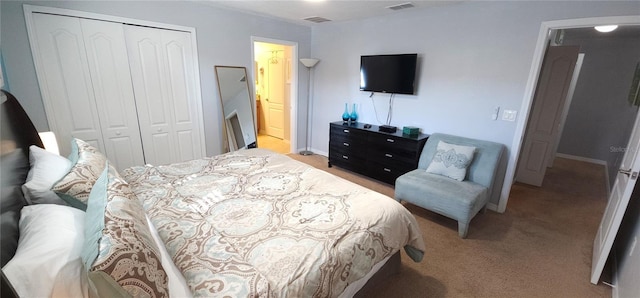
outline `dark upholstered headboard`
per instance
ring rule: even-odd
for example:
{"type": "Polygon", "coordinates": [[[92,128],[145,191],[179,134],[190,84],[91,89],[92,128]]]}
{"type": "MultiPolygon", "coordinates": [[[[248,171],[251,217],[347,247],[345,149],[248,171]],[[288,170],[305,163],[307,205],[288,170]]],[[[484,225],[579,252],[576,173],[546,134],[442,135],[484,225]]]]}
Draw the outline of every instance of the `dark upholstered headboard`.
{"type": "Polygon", "coordinates": [[[37,131],[29,118],[14,96],[2,89],[0,108],[0,166],[1,170],[0,177],[1,182],[0,201],[0,236],[1,252],[0,259],[2,267],[13,257],[17,248],[19,234],[18,225],[21,209],[26,203],[21,190],[21,185],[25,182],[27,174],[30,168],[28,154],[30,145],[43,146],[37,131]]]}

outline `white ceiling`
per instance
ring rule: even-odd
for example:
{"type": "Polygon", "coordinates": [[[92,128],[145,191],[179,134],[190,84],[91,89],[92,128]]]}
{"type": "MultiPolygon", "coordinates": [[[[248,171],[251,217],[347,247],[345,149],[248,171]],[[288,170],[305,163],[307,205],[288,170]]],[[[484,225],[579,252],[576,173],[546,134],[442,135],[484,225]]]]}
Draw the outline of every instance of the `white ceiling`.
{"type": "Polygon", "coordinates": [[[423,9],[427,9],[431,7],[456,4],[463,1],[405,0],[394,1],[378,0],[317,0],[313,1],[309,0],[290,0],[286,1],[266,0],[209,0],[205,3],[215,6],[228,8],[245,12],[268,16],[298,24],[310,26],[317,24],[303,19],[310,17],[322,17],[334,21],[345,21],[361,19],[412,10],[423,9]],[[395,11],[387,8],[387,7],[406,3],[411,2],[415,7],[395,11]]]}

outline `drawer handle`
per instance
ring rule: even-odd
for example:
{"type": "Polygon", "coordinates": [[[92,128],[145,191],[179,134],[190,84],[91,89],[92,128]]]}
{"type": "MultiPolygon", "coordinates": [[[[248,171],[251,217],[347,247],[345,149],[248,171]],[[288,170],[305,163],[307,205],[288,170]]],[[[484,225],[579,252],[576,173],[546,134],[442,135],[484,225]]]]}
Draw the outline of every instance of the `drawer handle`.
{"type": "Polygon", "coordinates": [[[349,157],[344,155],[343,156],[342,155],[343,159],[347,159],[348,161],[349,157]]]}
{"type": "Polygon", "coordinates": [[[384,167],[384,171],[389,172],[391,172],[391,169],[385,168],[384,167]]]}
{"type": "Polygon", "coordinates": [[[387,154],[389,153],[385,154],[386,157],[391,158],[394,156],[391,154],[387,154]]]}
{"type": "Polygon", "coordinates": [[[344,129],[343,132],[347,133],[351,132],[347,129],[344,129]]]}
{"type": "Polygon", "coordinates": [[[392,139],[387,139],[386,138],[387,142],[393,143],[396,141],[392,139]]]}
{"type": "Polygon", "coordinates": [[[344,146],[349,147],[350,146],[349,143],[343,143],[344,146]]]}

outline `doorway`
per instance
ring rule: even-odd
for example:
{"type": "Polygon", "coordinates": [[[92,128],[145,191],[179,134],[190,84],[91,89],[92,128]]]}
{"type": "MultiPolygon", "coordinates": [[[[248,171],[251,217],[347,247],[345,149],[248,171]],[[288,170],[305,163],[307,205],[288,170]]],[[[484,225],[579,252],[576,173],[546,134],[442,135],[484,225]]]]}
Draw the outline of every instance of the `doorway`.
{"type": "Polygon", "coordinates": [[[294,56],[296,49],[295,45],[271,40],[257,40],[253,41],[253,51],[256,109],[256,123],[258,135],[258,147],[272,150],[281,153],[286,154],[294,151],[292,147],[294,131],[292,116],[295,112],[292,105],[296,101],[294,87],[297,81],[294,75],[294,56]]]}
{"type": "Polygon", "coordinates": [[[570,29],[589,28],[600,25],[617,24],[621,26],[640,25],[640,17],[636,16],[619,16],[615,17],[604,17],[543,22],[540,29],[528,81],[525,88],[525,92],[512,144],[508,159],[508,163],[497,212],[504,212],[506,209],[511,189],[515,179],[516,168],[519,160],[524,138],[525,131],[530,115],[534,95],[540,73],[543,57],[551,37],[550,32],[553,30],[570,29]]]}
{"type": "MultiPolygon", "coordinates": [[[[623,36],[619,30],[616,34],[591,36],[597,32],[590,26],[582,26],[578,28],[563,27],[562,31],[571,32],[577,35],[565,45],[580,46],[580,51],[587,53],[576,91],[575,98],[570,109],[567,124],[561,137],[558,152],[568,152],[561,157],[570,157],[603,164],[605,170],[605,181],[614,185],[605,187],[609,195],[602,195],[602,200],[607,206],[594,242],[591,283],[597,283],[610,250],[631,192],[634,186],[639,166],[636,161],[639,135],[637,131],[638,108],[628,102],[629,91],[637,61],[637,53],[640,49],[640,31],[637,24],[640,19],[636,18],[635,24],[620,25],[620,30],[633,32],[628,36],[623,36]]],[[[521,122],[529,126],[536,121],[536,106],[538,102],[530,104],[531,114],[521,122]]],[[[540,87],[544,82],[544,66],[539,73],[537,90],[532,90],[531,94],[540,92],[540,87]]],[[[526,161],[525,154],[527,147],[525,139],[520,158],[526,161]]],[[[540,158],[540,163],[546,168],[549,163],[540,158]]],[[[618,19],[610,23],[622,23],[618,19]]],[[[538,101],[537,95],[530,100],[538,101]]],[[[579,174],[572,178],[582,178],[579,174]]],[[[559,108],[552,111],[558,113],[559,108]]],[[[530,134],[529,127],[526,133],[530,134]]]]}

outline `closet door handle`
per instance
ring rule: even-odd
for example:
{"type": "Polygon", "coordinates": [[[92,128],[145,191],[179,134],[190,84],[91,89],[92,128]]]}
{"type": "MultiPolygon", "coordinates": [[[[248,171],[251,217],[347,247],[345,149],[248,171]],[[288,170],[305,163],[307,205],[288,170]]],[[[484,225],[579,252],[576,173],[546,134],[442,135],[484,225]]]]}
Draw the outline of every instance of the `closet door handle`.
{"type": "Polygon", "coordinates": [[[391,154],[386,153],[385,156],[389,158],[392,158],[394,156],[391,154]]]}
{"type": "Polygon", "coordinates": [[[348,143],[343,143],[344,146],[348,147],[351,145],[348,143]]]}

